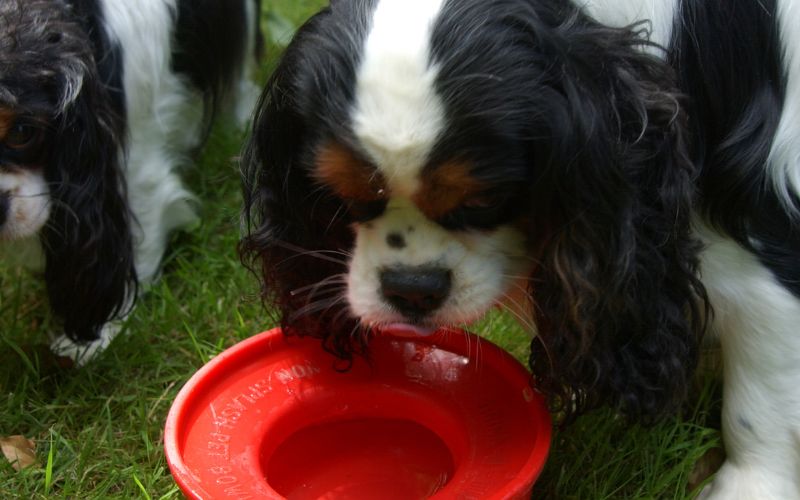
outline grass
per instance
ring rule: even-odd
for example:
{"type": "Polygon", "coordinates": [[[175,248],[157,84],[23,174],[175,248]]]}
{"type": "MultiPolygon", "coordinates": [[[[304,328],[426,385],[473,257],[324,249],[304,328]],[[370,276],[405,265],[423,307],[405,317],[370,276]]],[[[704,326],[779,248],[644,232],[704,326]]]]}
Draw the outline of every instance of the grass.
{"type": "MultiPolygon", "coordinates": [[[[0,436],[20,434],[37,440],[39,465],[19,472],[0,459],[0,498],[127,498],[169,499],[182,497],[169,473],[162,449],[162,430],[167,410],[183,383],[211,357],[240,340],[272,326],[258,303],[256,282],[239,264],[235,251],[239,228],[239,187],[237,170],[232,160],[241,146],[242,134],[222,126],[216,128],[195,168],[189,172],[189,184],[205,203],[201,208],[202,224],[190,233],[176,234],[164,263],[164,277],[141,301],[127,326],[129,334],[118,338],[102,357],[83,370],[63,370],[50,364],[33,346],[47,342],[47,333],[58,329],[48,313],[40,281],[15,268],[0,267],[0,436]]],[[[642,498],[687,498],[687,477],[698,458],[720,442],[715,426],[716,385],[711,379],[700,382],[696,402],[684,416],[647,428],[626,425],[607,410],[594,413],[555,433],[551,457],[534,493],[537,498],[582,499],[642,498]]],[[[298,24],[320,6],[320,0],[267,0],[264,25],[274,31],[287,24],[298,24]]],[[[524,334],[507,318],[495,315],[474,328],[524,361],[528,342],[524,334]]],[[[273,57],[278,49],[269,47],[273,57]]]]}

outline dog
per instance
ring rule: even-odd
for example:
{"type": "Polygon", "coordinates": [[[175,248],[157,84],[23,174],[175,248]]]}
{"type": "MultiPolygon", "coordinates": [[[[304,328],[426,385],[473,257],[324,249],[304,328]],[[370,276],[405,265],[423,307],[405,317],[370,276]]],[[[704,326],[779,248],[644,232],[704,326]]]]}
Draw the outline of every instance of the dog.
{"type": "Polygon", "coordinates": [[[425,336],[440,326],[467,324],[502,303],[533,332],[530,363],[535,384],[565,419],[605,404],[632,419],[647,420],[675,412],[686,399],[703,341],[718,337],[724,357],[723,435],[728,458],[705,493],[709,498],[800,499],[800,207],[800,32],[793,26],[800,15],[798,0],[338,0],[309,20],[295,36],[263,92],[243,158],[245,233],[240,245],[243,260],[263,280],[263,295],[289,333],[320,336],[326,348],[346,358],[365,352],[370,335],[387,328],[425,336]]]}
{"type": "Polygon", "coordinates": [[[260,44],[256,17],[261,0],[140,0],[132,2],[113,0],[4,0],[0,6],[0,244],[25,265],[43,270],[50,306],[63,323],[64,334],[53,342],[55,352],[83,362],[110,343],[141,290],[156,280],[169,233],[196,221],[193,196],[182,183],[177,171],[202,144],[215,115],[230,108],[241,124],[246,122],[259,93],[250,76],[260,44]]]}

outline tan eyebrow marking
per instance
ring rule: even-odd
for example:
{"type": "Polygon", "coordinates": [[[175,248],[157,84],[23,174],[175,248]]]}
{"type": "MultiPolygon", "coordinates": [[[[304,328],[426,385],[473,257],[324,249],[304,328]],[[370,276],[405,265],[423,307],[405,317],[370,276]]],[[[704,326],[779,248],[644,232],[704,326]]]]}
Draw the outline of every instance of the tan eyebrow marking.
{"type": "Polygon", "coordinates": [[[422,173],[420,190],[414,195],[414,201],[423,213],[430,219],[437,219],[460,206],[466,199],[481,191],[483,184],[471,174],[471,165],[468,161],[447,161],[431,169],[427,169],[422,173]]]}
{"type": "Polygon", "coordinates": [[[359,201],[374,201],[388,197],[386,183],[380,172],[367,162],[359,157],[351,150],[338,142],[331,141],[321,146],[316,155],[313,176],[316,181],[329,187],[342,198],[359,201]]]}

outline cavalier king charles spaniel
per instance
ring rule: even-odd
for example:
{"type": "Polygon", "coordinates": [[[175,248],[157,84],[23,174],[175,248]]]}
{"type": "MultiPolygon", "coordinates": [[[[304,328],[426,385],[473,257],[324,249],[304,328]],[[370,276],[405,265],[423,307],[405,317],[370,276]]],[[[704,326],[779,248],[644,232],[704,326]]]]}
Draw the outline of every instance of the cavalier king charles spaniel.
{"type": "Polygon", "coordinates": [[[605,404],[632,418],[647,419],[673,411],[686,399],[706,329],[721,341],[724,360],[723,430],[728,457],[707,494],[715,498],[800,499],[800,80],[800,0],[335,0],[298,31],[263,93],[243,160],[246,234],[241,244],[242,257],[263,279],[265,300],[277,309],[287,331],[323,337],[325,347],[346,358],[365,351],[370,334],[389,327],[424,336],[439,326],[468,323],[502,303],[533,330],[530,365],[536,386],[566,418],[605,404]]]}
{"type": "Polygon", "coordinates": [[[215,113],[234,106],[240,121],[245,122],[259,93],[247,76],[256,59],[248,53],[256,51],[258,34],[256,16],[259,0],[2,0],[0,8],[0,248],[34,267],[42,267],[51,309],[63,322],[64,335],[52,344],[59,353],[84,360],[106,345],[120,329],[120,319],[128,313],[139,289],[154,281],[170,231],[194,222],[193,200],[176,171],[203,142],[215,113]]]}

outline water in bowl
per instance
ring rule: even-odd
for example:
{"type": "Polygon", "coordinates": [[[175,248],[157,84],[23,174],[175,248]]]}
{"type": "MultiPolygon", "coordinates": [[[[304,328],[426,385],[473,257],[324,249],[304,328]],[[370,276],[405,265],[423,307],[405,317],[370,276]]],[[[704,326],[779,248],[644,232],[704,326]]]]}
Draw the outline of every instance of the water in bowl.
{"type": "Polygon", "coordinates": [[[451,478],[455,469],[454,461],[449,449],[438,435],[418,423],[406,420],[377,418],[365,418],[323,423],[301,429],[290,436],[268,457],[264,457],[266,478],[271,487],[286,498],[292,500],[328,498],[368,499],[372,498],[393,499],[426,498],[440,490],[451,478]]]}

